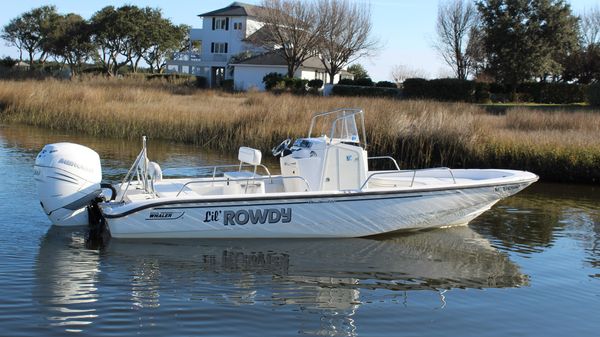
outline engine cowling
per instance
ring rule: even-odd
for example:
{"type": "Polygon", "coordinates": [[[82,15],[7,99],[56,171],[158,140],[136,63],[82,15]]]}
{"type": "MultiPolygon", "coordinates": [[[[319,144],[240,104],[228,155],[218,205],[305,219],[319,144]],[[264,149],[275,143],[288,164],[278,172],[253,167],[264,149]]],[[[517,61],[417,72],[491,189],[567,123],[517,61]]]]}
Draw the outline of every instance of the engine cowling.
{"type": "Polygon", "coordinates": [[[94,151],[82,145],[71,143],[57,143],[46,145],[38,155],[35,162],[34,174],[42,207],[53,224],[63,226],[88,225],[88,216],[87,207],[101,192],[101,184],[102,175],[99,155],[94,151]]]}

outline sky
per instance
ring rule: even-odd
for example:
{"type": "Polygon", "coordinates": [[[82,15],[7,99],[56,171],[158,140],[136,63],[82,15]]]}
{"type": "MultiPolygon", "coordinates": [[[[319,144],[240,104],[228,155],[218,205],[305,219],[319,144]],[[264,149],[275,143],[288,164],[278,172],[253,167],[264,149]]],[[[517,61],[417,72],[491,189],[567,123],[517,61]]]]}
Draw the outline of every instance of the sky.
{"type": "MultiPolygon", "coordinates": [[[[356,0],[354,1],[370,4],[373,26],[373,37],[380,42],[380,47],[373,56],[362,58],[356,61],[364,66],[375,81],[392,80],[391,71],[394,66],[401,66],[415,71],[425,77],[445,77],[452,74],[451,70],[441,59],[432,47],[435,36],[435,23],[438,9],[438,0],[374,0],[368,1],[356,0]]],[[[110,1],[88,0],[83,1],[65,0],[42,1],[22,0],[4,3],[0,12],[0,23],[3,27],[12,19],[33,8],[45,5],[55,5],[60,13],[76,13],[89,19],[95,12],[108,5],[119,6],[130,4],[142,7],[148,6],[162,9],[164,15],[169,18],[176,24],[186,24],[199,29],[202,22],[197,15],[206,12],[225,7],[235,0],[177,0],[142,0],[110,1]]],[[[582,14],[585,10],[599,5],[599,0],[569,0],[574,15],[582,14]]],[[[14,58],[19,56],[16,48],[7,46],[4,41],[0,41],[0,57],[10,56],[14,58]]],[[[242,0],[247,3],[259,4],[261,0],[242,0]]]]}

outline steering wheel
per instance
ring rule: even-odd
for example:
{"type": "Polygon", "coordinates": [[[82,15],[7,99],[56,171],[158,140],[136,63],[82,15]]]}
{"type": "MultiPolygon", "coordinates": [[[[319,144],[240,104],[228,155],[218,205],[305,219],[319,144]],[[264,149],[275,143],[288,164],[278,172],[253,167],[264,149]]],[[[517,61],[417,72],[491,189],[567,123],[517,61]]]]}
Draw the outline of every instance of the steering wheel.
{"type": "Polygon", "coordinates": [[[277,156],[281,154],[284,150],[288,148],[289,144],[291,143],[291,139],[288,138],[282,142],[277,146],[272,149],[272,152],[273,156],[277,156]]]}

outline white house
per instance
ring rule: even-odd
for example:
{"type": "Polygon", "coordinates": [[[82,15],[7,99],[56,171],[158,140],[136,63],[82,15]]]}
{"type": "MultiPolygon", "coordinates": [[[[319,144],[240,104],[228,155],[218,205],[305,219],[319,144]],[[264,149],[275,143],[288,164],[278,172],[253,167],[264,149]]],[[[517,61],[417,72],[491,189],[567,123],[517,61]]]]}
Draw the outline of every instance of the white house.
{"type": "MultiPolygon", "coordinates": [[[[280,52],[276,50],[269,52],[263,53],[232,64],[234,71],[233,80],[234,78],[234,89],[245,91],[252,89],[265,90],[262,80],[265,75],[272,72],[279,73],[283,75],[287,75],[287,64],[284,58],[280,52]]],[[[321,79],[324,83],[328,83],[329,76],[319,58],[313,56],[303,62],[297,71],[295,72],[294,77],[310,80],[315,79],[321,79]]],[[[334,82],[337,83],[340,78],[351,77],[352,75],[344,71],[334,77],[334,82]]]]}
{"type": "MultiPolygon", "coordinates": [[[[233,1],[229,6],[199,15],[202,20],[202,28],[190,30],[190,47],[188,52],[178,53],[167,64],[167,73],[186,73],[206,77],[211,87],[218,87],[223,79],[233,79],[236,90],[247,90],[253,87],[264,91],[263,77],[270,72],[287,73],[287,67],[285,61],[277,51],[269,52],[262,47],[251,42],[253,34],[260,35],[260,29],[264,25],[257,19],[263,7],[233,1]],[[199,42],[200,48],[192,49],[193,42],[199,42]],[[240,55],[255,55],[246,59],[240,59],[240,55]]],[[[305,61],[294,76],[310,80],[318,78],[326,82],[327,78],[325,70],[318,58],[314,57],[305,61]]],[[[338,74],[335,83],[340,78],[338,74]]]]}

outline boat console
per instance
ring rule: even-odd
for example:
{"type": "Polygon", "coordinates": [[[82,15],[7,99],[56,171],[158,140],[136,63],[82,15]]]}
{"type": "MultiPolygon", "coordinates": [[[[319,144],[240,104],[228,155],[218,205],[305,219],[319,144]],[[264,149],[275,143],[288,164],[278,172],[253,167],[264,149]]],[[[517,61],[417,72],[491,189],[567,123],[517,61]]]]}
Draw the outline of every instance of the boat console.
{"type": "MultiPolygon", "coordinates": [[[[291,148],[279,151],[282,176],[298,176],[304,178],[309,184],[313,191],[342,190],[354,190],[359,189],[366,179],[368,166],[365,137],[363,112],[359,109],[341,109],[314,115],[312,120],[310,130],[307,138],[300,138],[295,141],[291,148]],[[358,130],[362,131],[362,143],[358,130]],[[321,127],[322,132],[315,131],[321,127]],[[320,134],[314,137],[313,133],[320,134]]],[[[306,190],[305,184],[300,180],[284,180],[285,192],[298,192],[306,190]]]]}

